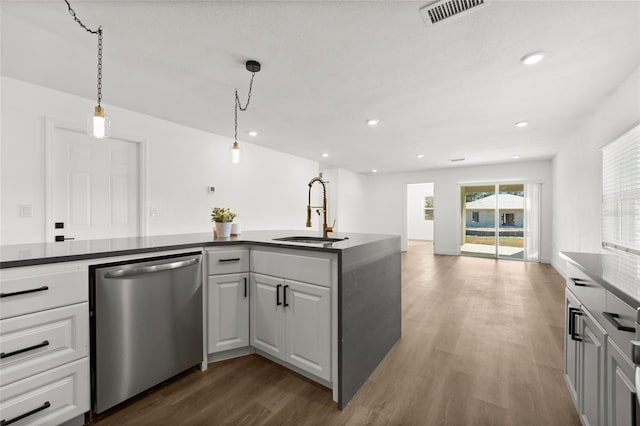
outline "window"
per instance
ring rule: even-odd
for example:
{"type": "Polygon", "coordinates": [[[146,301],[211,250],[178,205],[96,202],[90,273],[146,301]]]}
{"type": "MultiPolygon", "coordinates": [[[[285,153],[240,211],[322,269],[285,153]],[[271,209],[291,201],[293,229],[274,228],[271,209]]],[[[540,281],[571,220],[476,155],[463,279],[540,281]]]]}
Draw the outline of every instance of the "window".
{"type": "Polygon", "coordinates": [[[479,212],[477,211],[473,212],[472,213],[472,222],[479,222],[479,212]]]}
{"type": "Polygon", "coordinates": [[[515,224],[515,214],[513,213],[502,213],[501,216],[501,225],[510,226],[514,226],[515,224]]]}
{"type": "Polygon", "coordinates": [[[616,248],[640,254],[640,126],[637,126],[603,148],[602,220],[603,246],[616,248]]]}
{"type": "Polygon", "coordinates": [[[434,220],[434,211],[433,196],[427,196],[425,197],[424,208],[424,220],[434,220]]]}

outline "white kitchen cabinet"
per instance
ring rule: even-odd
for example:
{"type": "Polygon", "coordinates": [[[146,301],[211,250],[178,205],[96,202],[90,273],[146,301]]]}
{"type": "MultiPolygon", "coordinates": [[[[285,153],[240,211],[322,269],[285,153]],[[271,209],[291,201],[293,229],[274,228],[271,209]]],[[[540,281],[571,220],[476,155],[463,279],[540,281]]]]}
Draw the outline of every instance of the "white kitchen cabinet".
{"type": "Polygon", "coordinates": [[[208,352],[212,353],[249,346],[249,293],[248,272],[238,274],[216,275],[208,276],[208,305],[209,315],[208,338],[208,352]]]}
{"type": "Polygon", "coordinates": [[[283,294],[286,298],[286,303],[284,307],[285,317],[285,347],[286,361],[323,379],[330,380],[331,335],[330,306],[330,288],[288,280],[284,280],[283,294]]]}
{"type": "Polygon", "coordinates": [[[605,401],[605,356],[606,332],[591,316],[583,307],[578,329],[579,335],[582,340],[579,351],[579,361],[578,365],[579,377],[579,390],[578,394],[581,400],[580,407],[580,415],[584,425],[604,425],[605,401]]]}
{"type": "Polygon", "coordinates": [[[78,263],[64,263],[3,269],[0,284],[0,351],[0,416],[3,424],[46,424],[55,425],[80,417],[90,409],[89,344],[88,272],[86,266],[78,263]]]}
{"type": "Polygon", "coordinates": [[[565,314],[566,322],[565,345],[564,374],[570,393],[570,394],[578,408],[578,357],[581,341],[577,340],[575,330],[577,330],[575,324],[577,316],[580,311],[580,303],[572,293],[567,289],[565,293],[565,314]]]}
{"type": "Polygon", "coordinates": [[[205,307],[207,313],[206,328],[206,346],[208,354],[214,354],[235,349],[249,347],[249,301],[250,297],[249,282],[249,250],[242,248],[225,248],[223,249],[208,249],[206,255],[207,261],[205,307]]]}
{"type": "Polygon", "coordinates": [[[331,380],[331,288],[280,278],[251,273],[251,345],[258,349],[327,381],[331,380]]]}
{"type": "Polygon", "coordinates": [[[607,381],[606,385],[607,397],[607,414],[609,426],[624,426],[636,424],[633,415],[635,409],[636,393],[634,381],[635,366],[627,358],[610,337],[608,339],[606,373],[607,381]]]}
{"type": "Polygon", "coordinates": [[[251,325],[250,330],[252,346],[279,359],[285,359],[285,348],[284,344],[285,332],[285,320],[282,290],[284,286],[284,279],[251,273],[250,311],[251,325]]]}

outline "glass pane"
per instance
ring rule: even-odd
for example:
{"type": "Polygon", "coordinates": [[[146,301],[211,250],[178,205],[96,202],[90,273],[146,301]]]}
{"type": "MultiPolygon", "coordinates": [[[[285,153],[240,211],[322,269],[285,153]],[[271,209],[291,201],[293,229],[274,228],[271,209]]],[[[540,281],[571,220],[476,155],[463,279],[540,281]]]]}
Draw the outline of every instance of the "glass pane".
{"type": "Polygon", "coordinates": [[[496,257],[496,239],[495,235],[496,229],[495,214],[496,204],[495,185],[486,186],[472,186],[462,187],[461,196],[462,194],[462,229],[461,254],[466,255],[489,257],[496,257]]]}
{"type": "Polygon", "coordinates": [[[498,240],[498,257],[503,258],[524,259],[524,184],[511,184],[509,185],[500,185],[498,199],[498,221],[499,226],[498,231],[499,235],[498,240]]]}

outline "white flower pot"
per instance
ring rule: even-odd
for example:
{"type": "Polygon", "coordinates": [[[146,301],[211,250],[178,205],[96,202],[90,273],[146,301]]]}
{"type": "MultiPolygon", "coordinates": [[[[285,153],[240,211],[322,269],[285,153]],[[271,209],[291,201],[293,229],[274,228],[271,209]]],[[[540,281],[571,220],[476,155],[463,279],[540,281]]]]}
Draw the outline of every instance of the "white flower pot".
{"type": "Polygon", "coordinates": [[[226,238],[230,237],[231,231],[231,227],[232,223],[230,222],[215,222],[215,225],[217,238],[226,238]]]}

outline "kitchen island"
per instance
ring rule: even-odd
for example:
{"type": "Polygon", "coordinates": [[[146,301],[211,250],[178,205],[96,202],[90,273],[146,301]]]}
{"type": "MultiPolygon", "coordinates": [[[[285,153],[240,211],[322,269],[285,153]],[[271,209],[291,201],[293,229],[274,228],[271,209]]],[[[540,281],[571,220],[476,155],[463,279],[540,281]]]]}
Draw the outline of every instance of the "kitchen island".
{"type": "Polygon", "coordinates": [[[399,236],[343,233],[330,235],[341,241],[327,242],[297,242],[275,240],[283,237],[316,235],[302,231],[246,231],[240,236],[217,239],[210,233],[172,235],[0,246],[0,272],[3,276],[0,292],[4,292],[7,280],[18,271],[62,264],[79,264],[88,283],[90,266],[122,259],[146,258],[182,250],[200,251],[206,253],[228,250],[246,250],[255,253],[287,253],[293,260],[316,256],[332,260],[334,278],[331,285],[332,292],[331,309],[335,316],[331,339],[335,355],[332,360],[332,379],[322,383],[333,388],[339,409],[345,406],[400,337],[401,331],[401,265],[399,236]]]}

